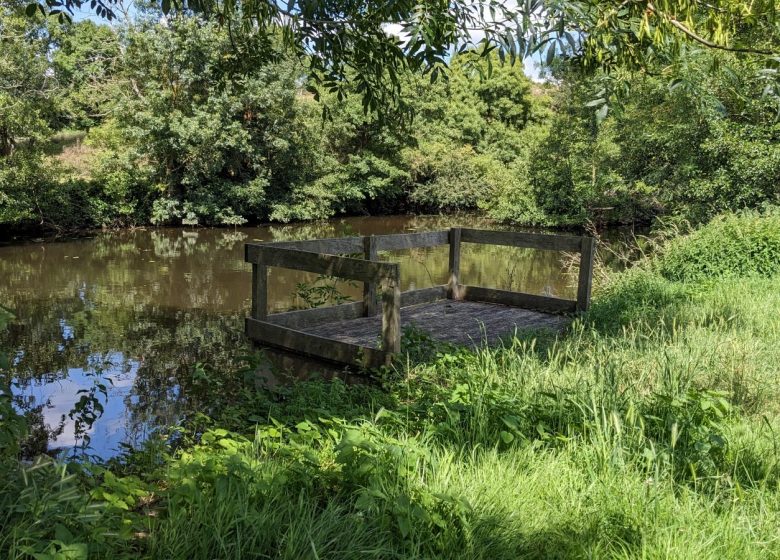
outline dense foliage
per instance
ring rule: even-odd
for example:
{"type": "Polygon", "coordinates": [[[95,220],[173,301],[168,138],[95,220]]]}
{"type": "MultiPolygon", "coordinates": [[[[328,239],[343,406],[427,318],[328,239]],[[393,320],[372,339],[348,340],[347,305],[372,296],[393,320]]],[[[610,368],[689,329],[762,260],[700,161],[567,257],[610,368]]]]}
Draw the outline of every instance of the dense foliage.
{"type": "Polygon", "coordinates": [[[776,99],[761,63],[737,54],[688,47],[660,74],[622,71],[584,74],[576,63],[555,63],[542,84],[529,81],[519,64],[502,63],[499,56],[464,52],[451,58],[447,78],[432,82],[426,74],[411,69],[397,75],[403,104],[367,113],[361,87],[345,78],[340,87],[319,92],[319,102],[308,91],[312,76],[300,59],[284,55],[283,38],[187,16],[162,18],[153,10],[140,11],[134,20],[110,27],[87,21],[72,23],[23,15],[21,4],[4,7],[0,19],[4,47],[0,78],[0,223],[10,229],[58,230],[150,224],[238,225],[247,222],[309,220],[347,213],[480,211],[497,220],[519,224],[572,224],[647,221],[668,213],[701,222],[718,213],[777,202],[780,167],[776,99]]]}
{"type": "Polygon", "coordinates": [[[716,277],[736,277],[757,276],[770,277],[780,272],[780,228],[778,224],[779,217],[774,209],[770,214],[748,214],[720,217],[712,221],[708,226],[685,237],[671,240],[665,247],[662,255],[657,261],[660,274],[669,279],[680,281],[694,281],[716,277]]]}
{"type": "MultiPolygon", "coordinates": [[[[258,30],[263,35],[279,31],[285,52],[305,60],[312,85],[340,91],[348,84],[354,84],[367,107],[382,111],[388,103],[401,104],[400,76],[408,69],[436,75],[446,71],[446,60],[454,48],[458,53],[476,47],[486,54],[495,48],[503,59],[544,53],[548,61],[560,57],[574,59],[585,66],[605,69],[624,68],[663,68],[688,44],[760,56],[767,71],[777,70],[778,27],[774,0],[724,0],[696,1],[662,0],[582,0],[548,1],[452,0],[446,3],[426,0],[400,0],[390,3],[371,0],[356,3],[348,0],[290,0],[282,4],[269,0],[146,0],[143,5],[159,6],[165,14],[192,13],[245,30],[258,30]],[[398,32],[400,37],[385,32],[390,28],[398,32]]],[[[100,16],[112,19],[125,9],[122,0],[37,0],[27,5],[27,14],[57,14],[62,22],[77,8],[88,6],[100,16]]],[[[272,52],[268,43],[260,43],[252,52],[272,52]]]]}

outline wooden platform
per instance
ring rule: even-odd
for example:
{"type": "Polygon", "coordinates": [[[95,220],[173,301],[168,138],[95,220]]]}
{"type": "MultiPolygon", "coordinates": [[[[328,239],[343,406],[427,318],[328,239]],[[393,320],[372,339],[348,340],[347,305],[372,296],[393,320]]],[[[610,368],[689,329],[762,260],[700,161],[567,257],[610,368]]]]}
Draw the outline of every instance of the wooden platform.
{"type": "Polygon", "coordinates": [[[438,340],[460,344],[491,344],[516,329],[543,328],[562,329],[574,314],[586,310],[589,306],[595,239],[585,237],[454,228],[441,231],[245,245],[245,260],[252,264],[252,310],[246,321],[246,332],[249,338],[261,344],[275,347],[341,364],[372,368],[390,364],[401,349],[402,328],[413,324],[438,340]],[[460,279],[460,252],[462,243],[498,245],[580,253],[580,262],[576,300],[571,300],[461,284],[460,279]],[[268,313],[267,288],[267,267],[281,267],[362,282],[364,286],[363,300],[334,306],[272,314],[268,313]],[[378,252],[449,245],[449,280],[447,284],[400,293],[400,264],[380,261],[378,252]]]}
{"type": "MultiPolygon", "coordinates": [[[[429,334],[433,339],[454,344],[471,346],[494,345],[501,337],[514,334],[515,330],[542,329],[561,330],[571,322],[570,316],[535,311],[506,305],[456,300],[441,300],[431,303],[415,305],[401,308],[401,327],[414,326],[429,334]]],[[[346,343],[379,349],[382,320],[380,316],[373,316],[334,322],[301,329],[305,332],[346,343]]]]}

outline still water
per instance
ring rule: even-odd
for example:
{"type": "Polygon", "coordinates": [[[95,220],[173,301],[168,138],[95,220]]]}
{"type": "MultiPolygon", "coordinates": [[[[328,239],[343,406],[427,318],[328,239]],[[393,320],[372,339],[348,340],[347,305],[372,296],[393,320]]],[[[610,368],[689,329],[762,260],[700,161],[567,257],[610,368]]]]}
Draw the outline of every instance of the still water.
{"type": "MultiPolygon", "coordinates": [[[[156,229],[113,232],[76,240],[0,247],[0,304],[11,309],[17,319],[8,331],[0,334],[0,347],[11,349],[14,381],[13,392],[21,409],[34,412],[39,433],[50,449],[72,450],[88,441],[90,454],[105,458],[116,454],[121,444],[137,445],[156,427],[176,424],[192,405],[187,394],[195,364],[206,363],[218,371],[233,367],[234,360],[249,348],[241,329],[250,305],[251,267],[242,261],[245,242],[425,231],[455,226],[492,227],[472,217],[394,217],[348,218],[312,224],[231,229],[156,229]],[[77,426],[78,416],[70,413],[82,395],[92,396],[99,405],[93,424],[77,426]]],[[[464,283],[575,299],[571,279],[562,274],[562,256],[551,252],[464,245],[461,268],[464,283]]],[[[384,253],[381,258],[401,263],[403,290],[446,283],[447,247],[384,253]]],[[[306,287],[330,284],[314,275],[279,269],[269,270],[269,305],[274,312],[304,307],[319,295],[305,295],[306,287]]],[[[342,282],[335,287],[344,296],[359,300],[363,286],[342,282]]]]}

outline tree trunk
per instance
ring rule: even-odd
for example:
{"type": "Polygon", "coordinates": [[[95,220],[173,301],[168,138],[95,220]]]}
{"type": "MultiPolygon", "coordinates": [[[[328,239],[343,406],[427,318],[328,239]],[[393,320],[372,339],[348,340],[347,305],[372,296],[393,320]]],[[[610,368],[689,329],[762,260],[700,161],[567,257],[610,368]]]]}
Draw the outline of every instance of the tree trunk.
{"type": "Polygon", "coordinates": [[[6,127],[0,127],[0,157],[8,157],[13,153],[14,143],[6,127]]]}

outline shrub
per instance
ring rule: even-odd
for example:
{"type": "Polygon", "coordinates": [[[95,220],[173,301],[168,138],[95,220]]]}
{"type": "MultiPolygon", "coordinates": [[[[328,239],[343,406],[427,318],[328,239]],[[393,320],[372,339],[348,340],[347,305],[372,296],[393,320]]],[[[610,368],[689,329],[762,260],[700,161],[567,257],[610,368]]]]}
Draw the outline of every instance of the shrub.
{"type": "Polygon", "coordinates": [[[780,212],[774,208],[763,213],[751,212],[720,216],[705,226],[688,235],[669,242],[656,261],[658,271],[664,278],[677,281],[694,281],[717,277],[771,276],[780,271],[780,212]]]}

